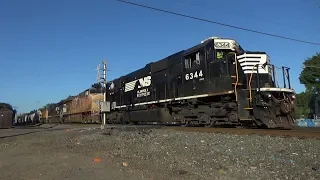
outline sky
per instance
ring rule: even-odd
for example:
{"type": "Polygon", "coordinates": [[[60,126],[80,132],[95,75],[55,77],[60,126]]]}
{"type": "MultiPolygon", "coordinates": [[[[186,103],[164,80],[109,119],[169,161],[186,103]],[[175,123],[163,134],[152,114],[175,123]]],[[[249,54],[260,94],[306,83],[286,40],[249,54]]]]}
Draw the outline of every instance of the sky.
{"type": "MultiPolygon", "coordinates": [[[[25,112],[42,107],[48,103],[55,103],[71,95],[76,95],[88,88],[96,81],[96,66],[106,59],[108,63],[108,81],[143,67],[147,63],[159,60],[181,50],[194,46],[204,39],[215,36],[235,39],[245,50],[266,52],[270,57],[272,63],[278,66],[287,66],[291,68],[291,83],[297,93],[304,91],[304,86],[299,83],[299,75],[302,70],[302,64],[305,59],[320,51],[320,46],[286,40],[199,21],[142,8],[126,4],[113,0],[28,0],[0,0],[0,102],[7,102],[17,108],[18,112],[25,112]]],[[[320,43],[320,0],[231,0],[227,1],[209,0],[163,0],[159,1],[141,0],[128,0],[130,1],[227,24],[298,39],[320,43]]]]}

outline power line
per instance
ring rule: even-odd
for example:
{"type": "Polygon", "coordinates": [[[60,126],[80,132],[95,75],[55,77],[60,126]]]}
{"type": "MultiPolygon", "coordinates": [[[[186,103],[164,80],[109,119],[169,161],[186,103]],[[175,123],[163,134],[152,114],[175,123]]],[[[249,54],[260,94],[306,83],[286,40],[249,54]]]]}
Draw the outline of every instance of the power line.
{"type": "MultiPolygon", "coordinates": [[[[227,12],[229,15],[233,15],[239,17],[243,17],[254,20],[261,22],[262,21],[269,23],[275,24],[278,25],[295,30],[298,29],[302,30],[301,28],[297,27],[295,27],[287,25],[277,22],[276,22],[261,18],[257,18],[253,16],[248,16],[241,14],[227,11],[229,12],[227,12]]],[[[209,9],[222,12],[226,12],[225,9],[224,10],[216,8],[214,8],[210,6],[206,6],[201,4],[191,3],[190,1],[182,0],[175,0],[178,2],[192,6],[198,7],[206,9],[209,9]]],[[[303,30],[305,30],[304,28],[303,30]]]]}
{"type": "Polygon", "coordinates": [[[236,26],[232,25],[230,25],[214,21],[201,18],[187,15],[166,10],[153,7],[140,4],[126,1],[122,0],[115,0],[117,1],[128,4],[154,10],[164,12],[169,14],[173,14],[175,15],[184,17],[197,20],[219,25],[233,28],[242,30],[256,33],[274,37],[280,38],[293,41],[309,44],[320,46],[320,43],[316,43],[308,41],[291,38],[269,33],[253,30],[236,26]]]}
{"type": "Polygon", "coordinates": [[[320,68],[320,66],[310,65],[304,65],[303,68],[320,68]]]}

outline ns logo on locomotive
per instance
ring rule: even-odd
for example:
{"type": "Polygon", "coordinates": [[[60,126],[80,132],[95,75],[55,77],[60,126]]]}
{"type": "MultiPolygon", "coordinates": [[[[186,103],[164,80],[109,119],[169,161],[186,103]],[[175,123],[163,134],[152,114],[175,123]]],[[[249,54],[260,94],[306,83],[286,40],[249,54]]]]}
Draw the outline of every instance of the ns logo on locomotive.
{"type": "Polygon", "coordinates": [[[289,68],[281,67],[281,73],[277,72],[277,68],[270,63],[269,56],[264,52],[256,52],[244,51],[240,45],[233,39],[211,37],[188,49],[183,50],[157,61],[145,65],[145,67],[108,82],[107,99],[113,105],[107,117],[107,123],[132,123],[136,124],[146,122],[171,123],[179,124],[183,126],[199,126],[210,127],[222,125],[269,128],[290,128],[295,126],[294,108],[295,104],[295,93],[290,84],[289,68]],[[278,78],[282,74],[283,86],[279,87],[278,78]]]}

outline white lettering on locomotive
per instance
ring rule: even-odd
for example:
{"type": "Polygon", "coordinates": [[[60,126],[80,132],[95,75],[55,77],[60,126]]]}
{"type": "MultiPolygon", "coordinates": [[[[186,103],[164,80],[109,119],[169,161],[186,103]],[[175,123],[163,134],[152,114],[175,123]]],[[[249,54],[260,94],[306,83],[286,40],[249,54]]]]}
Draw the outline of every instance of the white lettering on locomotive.
{"type": "Polygon", "coordinates": [[[142,78],[126,83],[125,84],[125,92],[128,92],[134,90],[135,87],[137,82],[139,82],[138,89],[145,87],[147,87],[151,85],[151,76],[147,76],[142,78]]]}
{"type": "Polygon", "coordinates": [[[150,94],[149,90],[146,88],[147,89],[138,90],[137,93],[137,97],[140,97],[149,96],[150,94]]]}
{"type": "Polygon", "coordinates": [[[151,85],[151,76],[147,76],[143,78],[140,78],[139,80],[139,84],[141,85],[138,85],[138,88],[147,87],[151,85]]]}
{"type": "Polygon", "coordinates": [[[190,80],[199,78],[203,79],[200,77],[203,77],[203,73],[201,69],[198,73],[198,71],[192,72],[185,74],[185,80],[190,80]]]}
{"type": "Polygon", "coordinates": [[[216,49],[229,49],[230,47],[230,43],[228,42],[215,42],[214,45],[216,49]]]}

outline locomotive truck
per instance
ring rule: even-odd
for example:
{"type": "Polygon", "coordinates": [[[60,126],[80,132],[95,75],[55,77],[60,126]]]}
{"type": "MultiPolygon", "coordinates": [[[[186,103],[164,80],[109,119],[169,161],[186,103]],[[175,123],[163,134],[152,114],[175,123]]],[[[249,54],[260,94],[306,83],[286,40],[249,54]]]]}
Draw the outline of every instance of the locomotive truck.
{"type": "Polygon", "coordinates": [[[291,86],[288,67],[281,67],[283,84],[279,86],[278,67],[270,63],[270,57],[264,52],[256,52],[244,51],[235,39],[211,37],[188,49],[180,51],[158,61],[147,64],[142,68],[113,80],[107,83],[107,100],[112,105],[107,117],[107,123],[115,124],[132,122],[136,124],[146,122],[173,123],[185,126],[203,126],[207,127],[220,126],[237,126],[271,128],[290,128],[295,126],[295,93],[291,86]]]}

